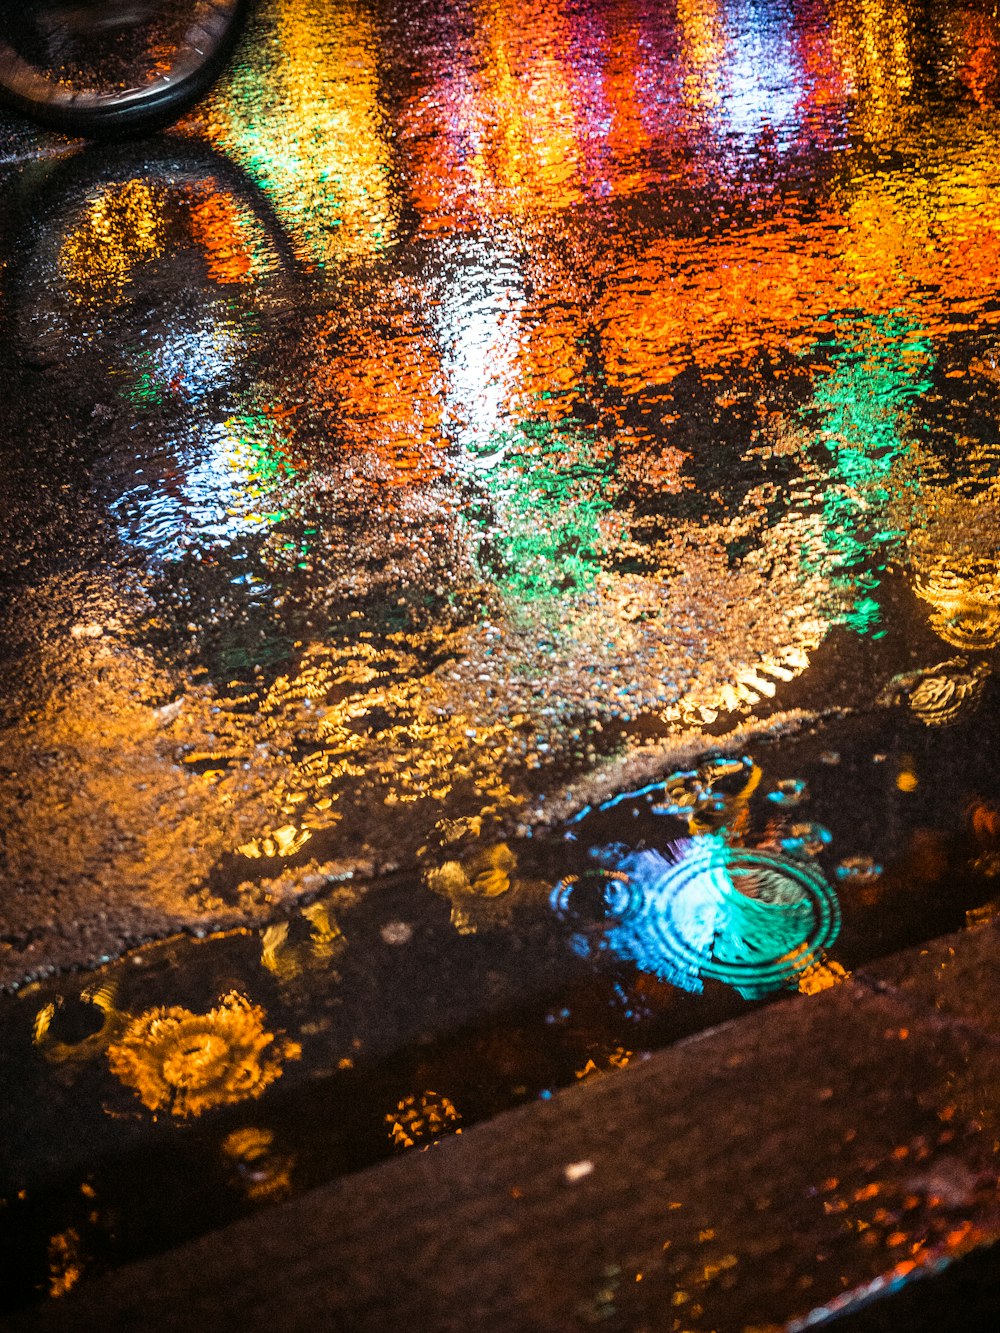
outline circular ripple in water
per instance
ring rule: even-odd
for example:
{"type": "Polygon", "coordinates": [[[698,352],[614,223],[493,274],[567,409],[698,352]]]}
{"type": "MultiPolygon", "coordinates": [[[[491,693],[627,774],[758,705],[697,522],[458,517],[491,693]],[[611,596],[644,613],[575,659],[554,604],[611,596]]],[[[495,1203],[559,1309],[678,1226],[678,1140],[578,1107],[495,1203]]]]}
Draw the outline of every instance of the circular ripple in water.
{"type": "Polygon", "coordinates": [[[791,985],[838,936],[841,914],[836,896],[815,865],[761,851],[731,847],[720,838],[708,837],[671,843],[665,855],[653,850],[624,856],[612,873],[595,872],[557,885],[551,900],[556,912],[578,928],[577,942],[597,938],[597,945],[688,991],[700,992],[706,979],[721,980],[749,999],[791,985]]]}

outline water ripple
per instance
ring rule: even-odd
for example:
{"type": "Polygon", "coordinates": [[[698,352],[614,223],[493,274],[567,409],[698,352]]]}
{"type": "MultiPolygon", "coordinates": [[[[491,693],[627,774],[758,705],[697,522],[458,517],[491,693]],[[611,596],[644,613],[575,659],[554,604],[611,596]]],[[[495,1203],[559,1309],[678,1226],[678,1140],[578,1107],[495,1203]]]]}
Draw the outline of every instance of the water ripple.
{"type": "Polygon", "coordinates": [[[575,928],[576,948],[606,949],[688,992],[701,992],[706,979],[724,982],[749,999],[793,985],[840,933],[840,911],[837,897],[815,865],[757,850],[731,847],[719,837],[710,836],[669,843],[665,853],[646,851],[624,855],[612,871],[597,871],[562,881],[551,894],[552,909],[575,928]]]}

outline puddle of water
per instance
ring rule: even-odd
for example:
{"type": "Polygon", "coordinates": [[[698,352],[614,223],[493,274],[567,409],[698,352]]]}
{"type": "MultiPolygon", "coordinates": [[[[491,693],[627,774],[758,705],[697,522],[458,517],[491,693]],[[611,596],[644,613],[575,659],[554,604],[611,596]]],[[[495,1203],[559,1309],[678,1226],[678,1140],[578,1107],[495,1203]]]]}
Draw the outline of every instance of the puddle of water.
{"type": "Polygon", "coordinates": [[[407,6],[263,4],[230,77],[174,134],[146,144],[41,157],[7,178],[0,244],[4,578],[12,609],[0,656],[0,781],[9,895],[0,914],[0,983],[22,989],[1,1018],[20,1087],[6,1114],[13,1159],[1,1189],[20,1255],[12,1299],[67,1290],[78,1277],[561,1086],[608,1070],[770,995],[835,985],[862,960],[960,925],[997,895],[994,657],[1000,638],[996,413],[1000,28],[985,8],[844,0],[661,4],[524,0],[407,6]],[[213,936],[199,944],[168,942],[113,962],[136,942],[181,931],[213,936]],[[52,973],[103,964],[71,987],[52,973]]]}
{"type": "Polygon", "coordinates": [[[868,718],[836,722],[798,739],[759,744],[753,758],[723,755],[617,799],[548,834],[497,843],[468,832],[426,855],[421,871],[367,884],[343,883],[266,927],[148,945],[100,971],[35,983],[0,1007],[0,1037],[12,1089],[2,1113],[7,1304],[66,1290],[79,1279],[178,1242],[270,1202],[462,1130],[506,1108],[621,1069],[651,1051],[745,1011],[748,1004],[839,986],[864,961],[995,914],[1000,863],[1000,786],[987,753],[970,763],[968,728],[927,728],[901,711],[874,731],[868,718]],[[694,777],[728,790],[706,825],[695,803],[663,803],[694,777]],[[811,794],[792,810],[776,807],[766,796],[789,770],[801,775],[811,794]]]}

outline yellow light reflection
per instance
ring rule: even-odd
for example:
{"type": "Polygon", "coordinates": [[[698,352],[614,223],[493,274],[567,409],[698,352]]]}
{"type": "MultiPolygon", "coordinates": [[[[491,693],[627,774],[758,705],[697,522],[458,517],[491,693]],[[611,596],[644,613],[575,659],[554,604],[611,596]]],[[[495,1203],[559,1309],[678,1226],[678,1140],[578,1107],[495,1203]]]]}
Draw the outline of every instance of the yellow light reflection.
{"type": "Polygon", "coordinates": [[[255,1126],[232,1131],[222,1143],[222,1155],[233,1174],[234,1182],[250,1202],[273,1202],[287,1197],[292,1191],[292,1173],[295,1163],[294,1155],[275,1149],[275,1132],[255,1126]]]}
{"type": "Polygon", "coordinates": [[[411,1148],[424,1139],[429,1142],[445,1133],[462,1133],[458,1123],[462,1117],[448,1097],[429,1090],[422,1093],[408,1096],[400,1100],[395,1110],[384,1117],[390,1140],[399,1148],[411,1148]]]}
{"type": "Polygon", "coordinates": [[[441,860],[424,871],[425,882],[431,890],[448,899],[451,905],[450,923],[461,934],[474,934],[481,928],[503,927],[509,925],[516,909],[524,900],[543,901],[550,887],[541,881],[523,879],[516,874],[517,860],[507,843],[483,846],[475,841],[465,846],[457,857],[441,860]]]}
{"type": "Polygon", "coordinates": [[[284,1062],[300,1057],[298,1043],[276,1040],[275,1034],[265,1030],[265,1010],[236,992],[230,992],[210,1011],[200,1015],[178,1006],[155,1008],[132,1020],[122,1037],[108,1048],[109,1069],[151,1111],[168,1110],[174,1117],[196,1117],[212,1109],[259,1097],[283,1072],[284,1062]]]}
{"type": "Polygon", "coordinates": [[[677,22],[683,45],[683,56],[686,68],[683,86],[684,101],[692,110],[701,111],[717,107],[720,101],[719,81],[728,43],[725,12],[721,0],[676,0],[677,22]]]}
{"type": "Polygon", "coordinates": [[[368,6],[306,6],[295,0],[280,0],[269,19],[274,24],[266,48],[271,66],[265,85],[254,68],[238,69],[223,101],[217,103],[206,127],[213,141],[235,157],[272,198],[301,255],[321,267],[343,257],[375,255],[393,240],[398,210],[391,188],[387,124],[378,102],[377,40],[373,19],[368,6]]]}
{"type": "Polygon", "coordinates": [[[514,213],[536,208],[562,208],[579,198],[579,154],[576,137],[571,68],[562,54],[567,47],[568,25],[562,0],[502,0],[482,6],[480,66],[476,82],[476,111],[484,118],[481,154],[473,158],[473,178],[477,195],[499,197],[514,213]],[[544,20],[547,36],[544,46],[535,41],[538,24],[544,20]]]}
{"type": "Polygon", "coordinates": [[[106,189],[87,206],[80,220],[63,240],[59,253],[59,269],[71,298],[81,304],[118,299],[137,265],[157,258],[163,253],[165,224],[162,202],[151,185],[139,180],[130,180],[106,189]]]}
{"type": "Polygon", "coordinates": [[[987,651],[1000,644],[1000,560],[944,553],[918,564],[915,583],[916,594],[931,607],[930,622],[934,630],[945,642],[965,652],[987,651]]]}
{"type": "Polygon", "coordinates": [[[912,87],[914,78],[913,29],[910,5],[904,0],[842,0],[831,7],[831,24],[834,43],[845,75],[856,96],[855,117],[863,133],[874,136],[898,126],[905,114],[905,101],[912,87]]]}
{"type": "Polygon", "coordinates": [[[302,908],[300,916],[308,923],[309,933],[305,940],[297,941],[289,938],[291,927],[287,920],[267,926],[261,933],[261,961],[264,967],[282,982],[287,983],[300,976],[308,966],[327,966],[346,946],[345,936],[333,916],[329,905],[317,902],[302,908]]]}
{"type": "Polygon", "coordinates": [[[580,1069],[574,1071],[575,1078],[580,1081],[604,1074],[612,1070],[625,1068],[630,1062],[634,1054],[631,1050],[619,1045],[606,1054],[596,1058],[590,1057],[580,1069]]]}
{"type": "Polygon", "coordinates": [[[51,1237],[48,1247],[48,1266],[49,1270],[48,1293],[51,1298],[58,1298],[65,1296],[77,1283],[83,1274],[82,1250],[80,1234],[73,1228],[69,1228],[51,1237]]]}
{"type": "Polygon", "coordinates": [[[852,975],[839,963],[834,960],[823,957],[814,959],[797,977],[798,990],[805,994],[815,994],[841,984],[852,975]]]}
{"type": "Polygon", "coordinates": [[[117,983],[109,981],[95,984],[82,991],[80,1000],[91,1005],[101,1017],[95,1030],[76,1042],[62,1040],[52,1034],[52,1026],[63,1003],[62,997],[45,1005],[36,1015],[33,1026],[33,1041],[53,1063],[86,1061],[103,1051],[122,1030],[128,1016],[115,1007],[117,983]]]}

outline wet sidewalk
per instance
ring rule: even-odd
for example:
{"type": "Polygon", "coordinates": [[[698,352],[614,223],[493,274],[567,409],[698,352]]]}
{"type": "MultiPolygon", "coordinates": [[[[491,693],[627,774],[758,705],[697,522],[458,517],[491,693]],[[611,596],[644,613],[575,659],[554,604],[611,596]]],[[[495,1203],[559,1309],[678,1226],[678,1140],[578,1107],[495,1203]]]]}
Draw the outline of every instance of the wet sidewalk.
{"type": "Polygon", "coordinates": [[[169,134],[99,149],[0,119],[0,874],[0,1058],[9,1080],[0,1120],[0,1295],[14,1326],[255,1326],[608,1328],[686,1333],[788,1327],[932,1272],[969,1252],[985,1274],[997,1224],[995,908],[1000,867],[1000,21],[987,5],[889,0],[262,0],[227,77],[169,134]]]}
{"type": "Polygon", "coordinates": [[[9,1319],[10,1330],[189,1329],[501,1330],[642,1329],[703,1331],[804,1330],[879,1302],[854,1328],[988,1328],[998,1268],[988,1249],[1000,1236],[995,1164],[1000,1070],[1000,934],[992,924],[885,961],[822,996],[788,1001],[680,1044],[618,1074],[583,1084],[383,1166],[317,1190],[155,1259],[94,1282],[60,1302],[9,1319]]]}

